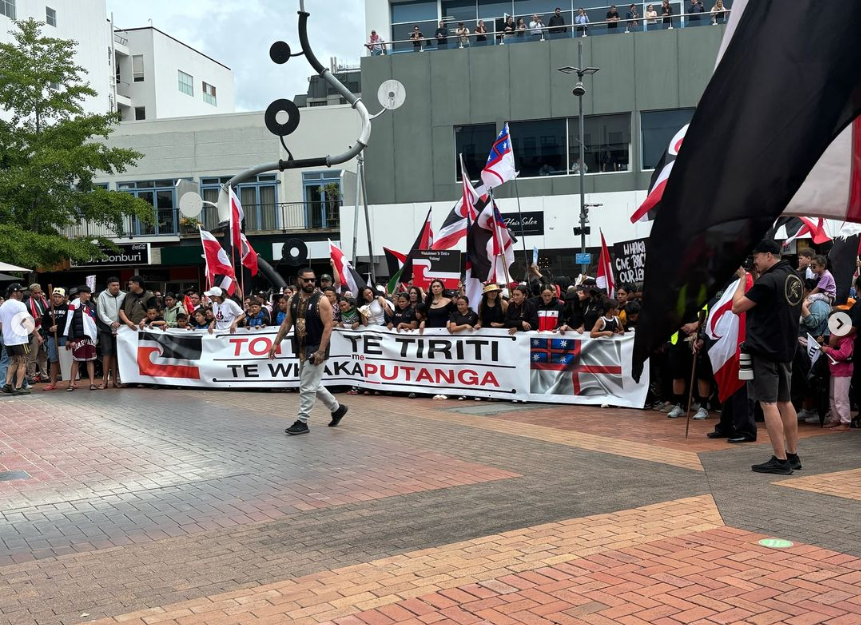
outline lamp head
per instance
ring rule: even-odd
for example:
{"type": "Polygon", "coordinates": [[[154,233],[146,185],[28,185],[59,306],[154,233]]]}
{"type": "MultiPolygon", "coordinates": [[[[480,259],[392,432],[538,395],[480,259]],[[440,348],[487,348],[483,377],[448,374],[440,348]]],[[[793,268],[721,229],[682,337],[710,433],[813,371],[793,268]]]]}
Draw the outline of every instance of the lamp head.
{"type": "Polygon", "coordinates": [[[582,82],[578,81],[575,86],[573,90],[573,95],[577,97],[581,97],[586,94],[586,90],[582,82]]]}

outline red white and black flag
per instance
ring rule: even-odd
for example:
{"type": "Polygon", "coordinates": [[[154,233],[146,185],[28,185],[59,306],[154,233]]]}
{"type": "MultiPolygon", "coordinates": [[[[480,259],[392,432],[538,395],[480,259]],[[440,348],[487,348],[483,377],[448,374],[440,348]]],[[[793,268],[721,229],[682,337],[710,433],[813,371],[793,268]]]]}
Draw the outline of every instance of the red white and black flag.
{"type": "Polygon", "coordinates": [[[414,285],[423,288],[429,288],[430,284],[430,280],[425,277],[423,270],[415,271],[414,259],[417,255],[417,250],[427,250],[432,249],[434,239],[431,224],[431,218],[432,208],[430,208],[420,231],[411,249],[406,258],[401,270],[400,282],[404,284],[412,283],[414,285]]]}
{"type": "Polygon", "coordinates": [[[843,150],[844,160],[839,169],[848,175],[819,176],[820,160],[832,144],[843,141],[842,134],[861,112],[861,3],[842,4],[838,19],[823,0],[795,0],[791,11],[779,0],[736,1],[723,46],[725,50],[695,112],[665,188],[647,246],[643,307],[635,338],[633,372],[637,377],[649,355],[716,293],[791,202],[797,214],[834,217],[832,203],[822,196],[833,194],[842,196],[844,217],[854,216],[855,181],[859,181],[858,154],[843,150]],[[806,179],[820,193],[808,202],[798,193],[806,179]],[[847,186],[832,189],[841,179],[847,186]]]}
{"type": "Polygon", "coordinates": [[[783,228],[784,238],[783,246],[787,246],[795,240],[808,235],[814,244],[820,245],[831,240],[825,226],[825,220],[822,218],[815,219],[807,217],[782,217],[775,221],[773,226],[766,234],[764,238],[777,239],[781,233],[781,228],[783,228]]]}
{"type": "Polygon", "coordinates": [[[650,181],[647,198],[630,219],[632,223],[647,220],[650,213],[660,201],[662,196],[680,148],[682,144],[689,124],[681,128],[673,138],[656,166],[650,181]]]}

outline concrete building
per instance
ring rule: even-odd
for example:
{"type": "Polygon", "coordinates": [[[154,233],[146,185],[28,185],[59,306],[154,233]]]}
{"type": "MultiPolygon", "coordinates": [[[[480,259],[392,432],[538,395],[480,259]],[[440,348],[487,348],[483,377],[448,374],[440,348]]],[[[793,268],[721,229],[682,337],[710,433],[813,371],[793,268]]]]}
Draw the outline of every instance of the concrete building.
{"type": "MultiPolygon", "coordinates": [[[[502,186],[496,194],[502,213],[514,216],[519,206],[533,227],[524,239],[527,251],[537,246],[557,275],[578,273],[573,256],[581,245],[572,228],[579,225],[578,126],[578,99],[571,94],[577,78],[556,69],[577,64],[578,43],[584,44],[584,65],[601,68],[597,74],[585,80],[585,191],[590,210],[591,233],[586,242],[593,252],[600,244],[599,228],[610,244],[648,236],[650,223],[630,224],[629,217],[644,199],[654,167],[675,132],[688,121],[710,77],[725,25],[713,25],[707,12],[702,20],[682,22],[683,13],[677,2],[673,30],[639,22],[639,28],[609,32],[596,26],[608,7],[589,8],[594,28],[586,38],[571,33],[572,7],[569,2],[564,10],[565,32],[499,40],[491,35],[482,46],[471,37],[467,46],[429,44],[419,52],[396,44],[384,55],[363,58],[361,80],[370,94],[385,80],[398,79],[407,92],[405,106],[374,121],[374,130],[366,158],[375,260],[382,261],[383,246],[406,252],[431,205],[434,223],[438,228],[461,193],[456,154],[463,153],[471,179],[477,180],[497,132],[509,121],[519,180],[502,186]]],[[[503,13],[545,12],[545,25],[559,0],[500,2],[452,0],[402,3],[385,0],[366,0],[367,27],[390,33],[389,42],[402,38],[398,23],[419,24],[426,37],[433,37],[432,25],[440,17],[475,23],[478,15],[491,25],[503,13]]],[[[341,237],[351,255],[353,208],[343,207],[341,237]]],[[[360,258],[367,253],[366,234],[362,218],[358,235],[360,258]]]]}
{"type": "Polygon", "coordinates": [[[235,112],[233,71],[228,67],[154,27],[116,29],[112,48],[115,58],[116,102],[124,121],[137,121],[235,112]]]}
{"type": "Polygon", "coordinates": [[[77,0],[73,3],[50,0],[0,0],[0,42],[9,43],[15,41],[9,31],[15,29],[12,20],[24,21],[31,18],[47,24],[42,29],[43,35],[63,39],[77,40],[76,62],[84,68],[83,77],[98,94],[83,101],[87,112],[102,113],[111,109],[110,50],[110,29],[108,25],[104,0],[77,0]]]}
{"type": "MultiPolygon", "coordinates": [[[[187,219],[180,213],[177,180],[193,181],[205,201],[217,202],[220,186],[236,174],[253,166],[288,158],[277,137],[266,130],[262,111],[122,123],[108,139],[109,146],[132,148],[144,154],[136,166],[120,175],[96,179],[108,189],[131,193],[153,205],[154,225],[128,219],[121,232],[84,222],[68,230],[69,236],[103,236],[120,245],[126,256],[116,256],[110,264],[96,262],[71,268],[79,278],[95,273],[100,286],[109,275],[118,275],[123,281],[138,272],[155,288],[172,291],[203,284],[203,267],[197,222],[210,231],[218,226],[217,209],[207,204],[197,218],[187,219]]],[[[328,239],[339,241],[339,208],[342,197],[355,197],[355,160],[338,167],[265,173],[237,188],[246,216],[246,232],[255,251],[274,265],[278,263],[285,240],[298,238],[307,244],[310,259],[320,271],[328,270],[328,239]]],[[[285,139],[296,160],[341,153],[360,135],[359,117],[350,106],[334,105],[303,109],[302,120],[296,132],[285,139]]],[[[69,273],[57,274],[58,283],[69,283],[69,273]]],[[[283,264],[280,269],[285,276],[296,272],[283,264]]],[[[50,274],[42,281],[56,277],[50,274]]]]}

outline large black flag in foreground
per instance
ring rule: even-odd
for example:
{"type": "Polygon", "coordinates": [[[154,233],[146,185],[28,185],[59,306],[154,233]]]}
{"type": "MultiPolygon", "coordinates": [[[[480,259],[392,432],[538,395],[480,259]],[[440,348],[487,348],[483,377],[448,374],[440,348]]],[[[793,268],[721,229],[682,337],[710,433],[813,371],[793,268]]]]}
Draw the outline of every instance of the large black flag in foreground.
{"type": "MultiPolygon", "coordinates": [[[[839,17],[828,0],[796,0],[790,9],[782,0],[758,0],[748,3],[735,1],[725,51],[697,108],[661,200],[647,246],[643,310],[637,327],[632,370],[637,377],[649,355],[722,286],[781,214],[830,144],[861,112],[861,2],[841,3],[839,17]]],[[[815,204],[803,214],[817,216],[815,204]]]]}

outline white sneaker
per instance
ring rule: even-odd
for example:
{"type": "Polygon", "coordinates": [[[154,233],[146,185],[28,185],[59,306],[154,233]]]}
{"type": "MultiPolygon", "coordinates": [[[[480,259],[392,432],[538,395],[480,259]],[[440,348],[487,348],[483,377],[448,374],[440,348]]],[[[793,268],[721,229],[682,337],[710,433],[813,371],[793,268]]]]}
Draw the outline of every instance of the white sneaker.
{"type": "Polygon", "coordinates": [[[814,410],[802,409],[797,413],[798,421],[801,422],[806,422],[806,418],[807,419],[815,416],[818,422],[818,415],[814,410]]]}
{"type": "Polygon", "coordinates": [[[696,414],[692,418],[695,420],[704,420],[708,418],[708,410],[704,407],[700,407],[696,414]]]}
{"type": "Polygon", "coordinates": [[[677,404],[673,408],[668,414],[668,418],[679,418],[685,415],[685,410],[681,406],[677,404]]]}
{"type": "MultiPolygon", "coordinates": [[[[812,413],[811,415],[804,418],[804,422],[808,424],[820,424],[820,417],[816,413],[812,413]]],[[[830,419],[826,419],[825,422],[826,423],[830,421],[830,419]]]]}

